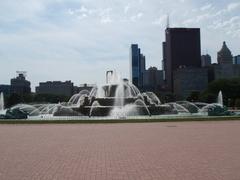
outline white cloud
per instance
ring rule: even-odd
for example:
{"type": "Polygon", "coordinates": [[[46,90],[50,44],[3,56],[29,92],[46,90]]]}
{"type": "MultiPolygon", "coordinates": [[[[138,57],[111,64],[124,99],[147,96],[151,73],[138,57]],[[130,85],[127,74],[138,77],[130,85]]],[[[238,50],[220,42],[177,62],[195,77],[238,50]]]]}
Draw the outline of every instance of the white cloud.
{"type": "Polygon", "coordinates": [[[101,19],[101,23],[106,24],[107,23],[111,23],[112,21],[113,20],[109,17],[102,17],[101,19]]]}
{"type": "Polygon", "coordinates": [[[130,8],[130,7],[129,3],[128,5],[124,7],[124,13],[127,14],[130,8]]]}
{"type": "Polygon", "coordinates": [[[224,20],[219,21],[221,20],[216,20],[211,27],[214,29],[217,29],[228,28],[228,29],[232,27],[240,25],[240,17],[238,16],[233,16],[235,17],[231,17],[230,19],[223,21],[224,20]]]}
{"type": "Polygon", "coordinates": [[[236,2],[228,4],[227,9],[228,11],[232,11],[240,7],[240,2],[236,2]]]}
{"type": "Polygon", "coordinates": [[[141,12],[137,13],[137,14],[130,17],[130,20],[134,22],[142,18],[143,17],[143,13],[141,12]]]}
{"type": "Polygon", "coordinates": [[[76,15],[78,17],[86,17],[92,15],[98,11],[95,9],[91,9],[84,7],[86,6],[81,6],[80,8],[76,9],[68,9],[68,14],[71,15],[76,15]]]}
{"type": "Polygon", "coordinates": [[[212,8],[212,4],[206,4],[208,5],[205,5],[199,9],[202,11],[205,11],[211,9],[212,8]]]}
{"type": "Polygon", "coordinates": [[[105,8],[107,9],[102,9],[99,11],[99,15],[101,19],[100,22],[104,24],[109,23],[111,23],[113,21],[110,16],[111,16],[110,13],[111,15],[112,8],[105,8]]]}
{"type": "Polygon", "coordinates": [[[88,15],[84,13],[81,14],[77,16],[78,20],[79,18],[80,20],[88,17],[88,15]]]}
{"type": "Polygon", "coordinates": [[[207,13],[199,15],[198,15],[192,18],[188,19],[184,21],[183,22],[184,25],[195,24],[196,25],[201,22],[203,21],[207,21],[208,20],[212,17],[211,14],[207,13]]]}
{"type": "Polygon", "coordinates": [[[167,15],[162,15],[164,16],[161,16],[155,20],[154,19],[153,24],[158,25],[162,25],[167,23],[167,15]]]}
{"type": "Polygon", "coordinates": [[[240,3],[236,2],[238,3],[235,2],[234,3],[230,3],[226,5],[226,8],[218,10],[215,14],[215,16],[223,16],[224,14],[228,14],[233,12],[233,11],[238,9],[239,7],[240,9],[240,3]]]}

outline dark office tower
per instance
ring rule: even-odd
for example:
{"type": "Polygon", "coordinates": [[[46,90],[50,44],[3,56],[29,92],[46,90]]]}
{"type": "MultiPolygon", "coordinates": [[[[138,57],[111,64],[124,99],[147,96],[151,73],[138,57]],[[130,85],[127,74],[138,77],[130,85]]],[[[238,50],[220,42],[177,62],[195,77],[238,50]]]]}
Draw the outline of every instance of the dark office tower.
{"type": "Polygon", "coordinates": [[[139,88],[141,88],[143,85],[143,80],[142,75],[145,70],[145,56],[141,54],[140,47],[139,49],[137,44],[132,44],[130,48],[130,79],[133,84],[139,88]]]}
{"type": "Polygon", "coordinates": [[[142,54],[140,54],[140,61],[141,73],[143,73],[146,69],[146,63],[145,56],[142,54]]]}
{"type": "Polygon", "coordinates": [[[146,65],[145,56],[142,54],[140,54],[140,76],[141,78],[140,83],[140,87],[143,87],[143,80],[144,76],[143,78],[144,74],[144,73],[146,69],[146,65]]]}
{"type": "Polygon", "coordinates": [[[165,31],[166,40],[165,51],[165,58],[164,67],[166,78],[166,85],[168,90],[173,91],[173,72],[179,68],[188,67],[201,67],[201,56],[200,33],[200,29],[198,28],[167,28],[165,31]]]}
{"type": "Polygon", "coordinates": [[[224,40],[221,50],[217,53],[217,58],[218,64],[233,64],[233,59],[231,51],[230,51],[225,42],[224,40]]]}
{"type": "Polygon", "coordinates": [[[140,51],[137,44],[132,44],[130,48],[130,81],[132,81],[132,82],[135,86],[139,87],[140,75],[140,55],[139,51],[140,51]]]}
{"type": "Polygon", "coordinates": [[[163,42],[162,45],[162,57],[163,55],[162,64],[163,76],[163,80],[166,80],[166,74],[165,76],[166,68],[166,42],[163,42]]]}

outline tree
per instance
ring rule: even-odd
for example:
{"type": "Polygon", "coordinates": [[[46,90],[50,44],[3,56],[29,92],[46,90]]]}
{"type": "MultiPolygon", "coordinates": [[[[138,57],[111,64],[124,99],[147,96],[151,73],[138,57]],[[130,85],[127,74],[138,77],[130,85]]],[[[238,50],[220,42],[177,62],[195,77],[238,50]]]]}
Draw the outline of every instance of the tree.
{"type": "Polygon", "coordinates": [[[7,101],[6,106],[9,107],[10,107],[19,103],[23,102],[23,97],[15,93],[11,94],[7,99],[7,101]]]}
{"type": "Polygon", "coordinates": [[[229,99],[231,99],[231,102],[238,98],[240,98],[240,78],[233,78],[231,79],[222,79],[216,80],[212,82],[208,85],[208,89],[200,95],[200,99],[203,101],[211,103],[216,102],[216,101],[219,91],[222,91],[224,104],[228,105],[229,103],[229,99]]]}
{"type": "Polygon", "coordinates": [[[240,98],[239,98],[235,100],[235,107],[239,108],[240,106],[240,98]]]}
{"type": "Polygon", "coordinates": [[[199,101],[200,92],[198,91],[192,91],[188,98],[187,97],[187,101],[191,101],[194,102],[199,101]]]}
{"type": "Polygon", "coordinates": [[[164,102],[168,103],[166,102],[172,102],[176,101],[176,96],[177,95],[170,93],[165,95],[164,102]]]}
{"type": "Polygon", "coordinates": [[[44,94],[36,94],[33,99],[34,102],[45,103],[54,103],[63,102],[67,102],[69,99],[69,97],[62,95],[45,94],[44,94]]]}

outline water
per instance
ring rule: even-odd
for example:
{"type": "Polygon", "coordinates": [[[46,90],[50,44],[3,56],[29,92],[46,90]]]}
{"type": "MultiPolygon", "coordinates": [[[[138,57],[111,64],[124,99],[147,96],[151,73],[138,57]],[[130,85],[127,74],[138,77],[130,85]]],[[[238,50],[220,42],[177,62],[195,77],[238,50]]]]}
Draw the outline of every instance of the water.
{"type": "Polygon", "coordinates": [[[68,105],[73,106],[79,107],[81,104],[84,97],[89,95],[91,93],[87,90],[83,90],[81,91],[77,94],[73,95],[68,102],[68,105]]]}
{"type": "Polygon", "coordinates": [[[184,106],[174,102],[170,103],[166,103],[172,106],[178,113],[185,113],[189,114],[190,113],[189,110],[184,107],[184,106]]]}
{"type": "Polygon", "coordinates": [[[4,96],[2,92],[0,94],[0,112],[3,111],[4,111],[4,96]]]}
{"type": "Polygon", "coordinates": [[[90,110],[89,117],[91,117],[96,109],[100,107],[100,103],[99,105],[98,101],[94,101],[92,105],[90,110]]]}
{"type": "Polygon", "coordinates": [[[114,98],[114,105],[109,115],[112,117],[114,117],[124,119],[128,116],[136,116],[141,114],[142,113],[146,115],[150,115],[150,113],[144,101],[144,99],[140,92],[134,85],[124,81],[113,73],[113,78],[110,78],[109,82],[110,82],[117,85],[114,98]],[[127,104],[126,99],[130,98],[134,98],[134,97],[138,99],[134,102],[132,103],[128,103],[127,104]],[[143,111],[145,112],[140,112],[143,111]]]}
{"type": "Polygon", "coordinates": [[[155,104],[160,105],[161,103],[161,101],[159,99],[154,93],[150,92],[144,92],[146,93],[142,93],[147,96],[149,101],[150,101],[151,104],[155,104]]]}
{"type": "Polygon", "coordinates": [[[124,91],[124,86],[123,82],[120,82],[117,86],[115,94],[115,97],[114,106],[118,106],[123,107],[125,102],[124,100],[125,100],[126,95],[124,91]]]}
{"type": "Polygon", "coordinates": [[[223,108],[223,98],[222,91],[219,91],[217,99],[217,103],[220,104],[223,108]]]}

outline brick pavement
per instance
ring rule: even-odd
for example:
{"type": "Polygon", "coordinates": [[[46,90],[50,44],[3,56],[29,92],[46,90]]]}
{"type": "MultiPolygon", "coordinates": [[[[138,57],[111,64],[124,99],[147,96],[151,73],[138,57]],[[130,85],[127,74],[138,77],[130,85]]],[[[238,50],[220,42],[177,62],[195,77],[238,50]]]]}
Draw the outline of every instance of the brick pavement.
{"type": "Polygon", "coordinates": [[[53,125],[49,124],[41,125],[0,125],[0,180],[91,180],[112,180],[116,179],[145,180],[151,179],[202,180],[240,180],[240,121],[226,121],[224,122],[196,122],[162,123],[122,124],[73,124],[53,125]]]}

